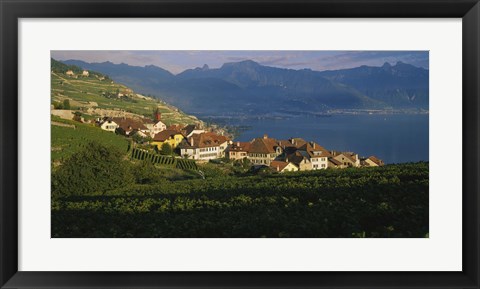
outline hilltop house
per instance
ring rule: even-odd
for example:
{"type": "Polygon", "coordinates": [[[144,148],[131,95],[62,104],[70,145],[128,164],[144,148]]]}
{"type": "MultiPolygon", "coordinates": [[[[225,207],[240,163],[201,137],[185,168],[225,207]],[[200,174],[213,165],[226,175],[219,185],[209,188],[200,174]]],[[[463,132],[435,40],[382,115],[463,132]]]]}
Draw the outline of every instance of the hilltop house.
{"type": "Polygon", "coordinates": [[[166,124],[161,121],[161,114],[158,108],[157,106],[157,108],[154,112],[153,116],[153,120],[146,118],[143,121],[145,126],[148,128],[150,136],[153,138],[155,135],[162,131],[166,130],[167,128],[166,124]]]}
{"type": "Polygon", "coordinates": [[[269,166],[272,161],[277,159],[283,152],[282,148],[275,139],[270,138],[265,134],[263,138],[256,138],[251,141],[247,156],[248,159],[255,165],[264,165],[269,166]]]}
{"type": "Polygon", "coordinates": [[[270,164],[270,168],[271,168],[275,171],[279,172],[298,171],[299,169],[296,165],[291,162],[279,161],[272,161],[270,164]]]}
{"type": "Polygon", "coordinates": [[[184,137],[179,131],[166,129],[154,135],[154,136],[150,144],[156,146],[160,150],[162,146],[164,143],[168,143],[172,148],[176,148],[182,141],[184,137]]]}
{"type": "Polygon", "coordinates": [[[358,154],[356,154],[352,152],[342,152],[330,151],[331,154],[334,159],[342,163],[343,164],[338,167],[342,168],[349,167],[359,167],[360,165],[360,158],[359,160],[358,154]]]}
{"type": "Polygon", "coordinates": [[[376,157],[375,156],[371,156],[361,161],[361,165],[364,166],[372,167],[383,166],[384,164],[384,162],[376,157]]]}
{"type": "Polygon", "coordinates": [[[65,74],[68,76],[74,76],[74,72],[72,70],[68,70],[65,74]]]}
{"type": "Polygon", "coordinates": [[[83,70],[82,75],[83,76],[88,77],[89,76],[89,72],[87,70],[83,70]]]}
{"type": "Polygon", "coordinates": [[[189,159],[200,160],[207,160],[221,158],[225,156],[225,151],[227,148],[230,141],[227,137],[223,136],[210,132],[207,132],[199,134],[194,134],[179,145],[180,152],[181,156],[189,159]]]}
{"type": "Polygon", "coordinates": [[[330,158],[328,158],[328,168],[343,168],[343,163],[339,161],[338,161],[332,157],[330,158]]]}
{"type": "Polygon", "coordinates": [[[167,128],[167,126],[160,120],[155,120],[147,119],[147,118],[143,120],[145,126],[149,131],[150,136],[152,137],[162,131],[166,130],[167,128]]]}
{"type": "Polygon", "coordinates": [[[237,142],[232,144],[231,144],[228,149],[228,158],[232,160],[243,160],[243,159],[248,157],[248,152],[250,148],[250,142],[237,142]]]}
{"type": "Polygon", "coordinates": [[[99,125],[101,129],[112,132],[115,132],[116,130],[119,126],[116,122],[114,122],[112,118],[108,117],[104,117],[104,118],[97,120],[97,124],[99,125]]]}
{"type": "Polygon", "coordinates": [[[331,155],[328,150],[327,150],[318,144],[314,142],[303,144],[298,150],[305,153],[310,162],[311,167],[309,169],[313,170],[326,169],[328,168],[328,160],[331,156],[331,155]]]}
{"type": "Polygon", "coordinates": [[[146,135],[149,131],[147,127],[145,127],[142,121],[130,118],[122,117],[115,117],[111,119],[118,125],[118,126],[116,130],[118,133],[126,136],[130,136],[134,134],[135,132],[139,131],[146,135]]]}
{"type": "Polygon", "coordinates": [[[318,144],[314,142],[308,142],[300,138],[290,138],[292,139],[279,141],[279,143],[285,151],[285,159],[287,162],[291,162],[298,166],[299,170],[311,170],[328,169],[328,160],[331,156],[329,152],[324,148],[318,144]]]}

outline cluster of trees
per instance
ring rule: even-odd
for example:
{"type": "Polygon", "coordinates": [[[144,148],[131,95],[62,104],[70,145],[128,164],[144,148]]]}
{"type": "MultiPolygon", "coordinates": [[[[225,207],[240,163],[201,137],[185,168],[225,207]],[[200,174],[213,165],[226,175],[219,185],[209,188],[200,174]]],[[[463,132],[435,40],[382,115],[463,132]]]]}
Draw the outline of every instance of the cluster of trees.
{"type": "Polygon", "coordinates": [[[55,109],[63,109],[67,110],[71,109],[70,100],[68,99],[66,99],[62,101],[64,102],[59,102],[55,101],[52,103],[55,109]]]}

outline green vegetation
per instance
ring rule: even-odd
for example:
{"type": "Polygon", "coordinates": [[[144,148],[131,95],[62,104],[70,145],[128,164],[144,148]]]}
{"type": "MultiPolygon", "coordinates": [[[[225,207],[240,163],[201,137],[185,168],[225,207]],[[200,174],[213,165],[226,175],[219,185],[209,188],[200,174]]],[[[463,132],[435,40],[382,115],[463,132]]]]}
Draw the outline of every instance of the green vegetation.
{"type": "Polygon", "coordinates": [[[129,141],[123,137],[110,132],[105,131],[98,127],[96,127],[91,124],[85,124],[73,121],[65,120],[58,117],[52,116],[51,135],[51,158],[52,162],[58,162],[66,159],[83,149],[90,141],[96,141],[106,146],[117,150],[126,154],[129,146],[129,141]]]}
{"type": "Polygon", "coordinates": [[[70,110],[71,108],[69,99],[64,99],[63,104],[63,109],[70,110]]]}
{"type": "MultiPolygon", "coordinates": [[[[315,171],[278,174],[230,176],[230,170],[223,171],[224,164],[207,163],[199,167],[200,172],[159,167],[148,161],[133,163],[125,160],[132,170],[108,171],[117,175],[111,179],[105,174],[106,179],[114,183],[116,188],[107,189],[103,184],[96,190],[70,191],[53,186],[55,191],[52,200],[52,237],[422,237],[426,237],[429,231],[428,211],[428,163],[404,164],[373,168],[315,171]],[[118,179],[126,179],[122,184],[118,179]]],[[[78,173],[71,165],[79,162],[68,162],[67,171],[63,173],[63,165],[53,174],[61,176],[78,173]]],[[[106,153],[95,156],[95,163],[110,160],[112,156],[106,153]]],[[[87,188],[94,188],[89,182],[87,188]]]]}
{"type": "MultiPolygon", "coordinates": [[[[54,73],[59,73],[64,74],[68,71],[71,70],[74,74],[78,75],[80,74],[81,75],[83,71],[83,69],[75,65],[68,65],[61,62],[57,61],[52,58],[51,61],[51,71],[54,73]]],[[[103,78],[108,79],[108,76],[102,74],[97,72],[90,72],[89,70],[89,77],[103,78]]]]}
{"type": "Polygon", "coordinates": [[[279,174],[268,169],[253,171],[248,160],[236,161],[220,160],[204,163],[174,157],[171,146],[162,146],[160,152],[153,152],[148,145],[143,145],[149,138],[133,137],[129,139],[89,124],[80,123],[82,119],[91,120],[99,115],[94,110],[125,111],[140,115],[152,116],[152,108],[157,107],[165,123],[195,123],[196,119],[154,99],[137,95],[124,86],[113,82],[107,76],[93,72],[81,77],[82,69],[52,60],[52,103],[56,109],[74,109],[74,121],[52,116],[51,137],[52,179],[52,237],[354,237],[428,237],[429,230],[428,207],[429,202],[428,163],[391,165],[375,168],[358,168],[339,170],[327,170],[279,174]],[[79,77],[67,76],[67,70],[72,70],[79,77]]]}
{"type": "Polygon", "coordinates": [[[79,195],[98,191],[103,192],[110,190],[127,186],[134,183],[134,177],[128,162],[123,161],[123,153],[113,148],[108,148],[95,142],[91,142],[86,145],[84,149],[68,158],[52,176],[52,197],[58,196],[79,195]]]}
{"type": "Polygon", "coordinates": [[[166,166],[171,167],[175,167],[184,170],[196,170],[198,169],[196,164],[194,160],[179,159],[172,156],[158,155],[160,154],[153,153],[146,150],[136,148],[132,150],[131,158],[137,160],[149,162],[153,164],[166,166]]]}
{"type": "MultiPolygon", "coordinates": [[[[99,109],[115,111],[123,111],[135,114],[141,116],[152,117],[152,110],[158,108],[158,112],[162,113],[162,120],[166,125],[175,124],[193,124],[199,121],[193,116],[187,115],[176,108],[165,104],[154,98],[138,95],[125,85],[116,83],[103,74],[89,70],[89,76],[82,76],[83,69],[79,67],[71,65],[66,65],[52,59],[51,64],[52,68],[51,75],[51,102],[56,109],[73,109],[82,111],[84,116],[92,115],[96,115],[95,110],[99,109]],[[76,76],[70,76],[66,75],[67,70],[72,70],[76,76]],[[65,107],[65,100],[69,101],[69,108],[65,107]]],[[[103,115],[99,111],[98,116],[103,115]]]]}
{"type": "Polygon", "coordinates": [[[161,147],[160,153],[163,155],[171,155],[173,154],[173,150],[169,143],[163,143],[161,147]]]}

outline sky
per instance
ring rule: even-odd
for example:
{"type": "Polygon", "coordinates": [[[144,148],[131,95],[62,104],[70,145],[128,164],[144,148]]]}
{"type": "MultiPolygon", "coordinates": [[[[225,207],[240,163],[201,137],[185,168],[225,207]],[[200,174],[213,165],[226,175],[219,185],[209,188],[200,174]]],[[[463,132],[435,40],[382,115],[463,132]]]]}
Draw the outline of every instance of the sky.
{"type": "Polygon", "coordinates": [[[253,60],[263,65],[283,68],[298,69],[307,68],[318,71],[340,69],[356,67],[363,65],[374,66],[380,66],[387,62],[393,65],[399,61],[428,69],[429,61],[429,51],[286,51],[276,50],[272,51],[258,50],[240,50],[236,51],[232,50],[217,51],[209,50],[200,51],[188,50],[162,51],[136,50],[129,51],[123,50],[115,50],[111,51],[103,50],[85,50],[83,51],[51,51],[51,57],[57,60],[82,60],[86,62],[102,62],[109,61],[117,64],[124,63],[135,66],[155,65],[177,74],[187,69],[202,67],[205,63],[211,68],[219,68],[225,63],[246,60],[253,60]]]}

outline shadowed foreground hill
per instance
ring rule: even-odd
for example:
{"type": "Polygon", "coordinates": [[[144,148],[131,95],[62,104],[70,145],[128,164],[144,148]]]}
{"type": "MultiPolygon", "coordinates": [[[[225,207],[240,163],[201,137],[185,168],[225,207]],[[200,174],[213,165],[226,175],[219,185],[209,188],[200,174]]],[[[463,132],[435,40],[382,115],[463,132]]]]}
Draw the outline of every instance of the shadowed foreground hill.
{"type": "Polygon", "coordinates": [[[135,185],[105,192],[97,192],[80,195],[59,197],[52,200],[52,237],[201,237],[271,237],[317,237],[321,238],[338,237],[411,237],[422,238],[429,235],[429,204],[428,163],[411,164],[393,165],[376,168],[333,170],[283,174],[272,174],[252,176],[223,176],[177,181],[161,180],[151,185],[135,185]]]}

